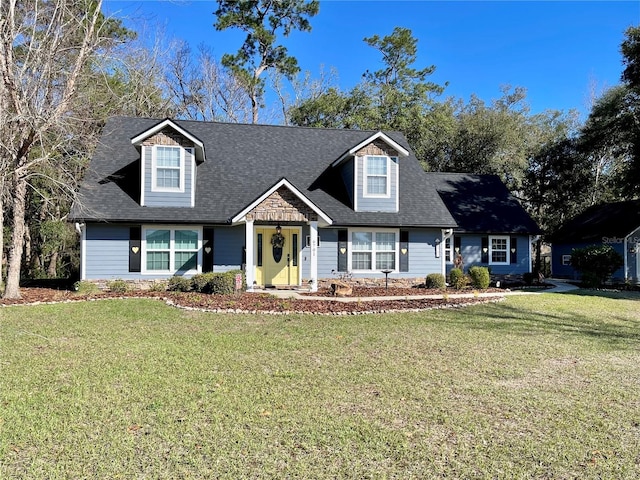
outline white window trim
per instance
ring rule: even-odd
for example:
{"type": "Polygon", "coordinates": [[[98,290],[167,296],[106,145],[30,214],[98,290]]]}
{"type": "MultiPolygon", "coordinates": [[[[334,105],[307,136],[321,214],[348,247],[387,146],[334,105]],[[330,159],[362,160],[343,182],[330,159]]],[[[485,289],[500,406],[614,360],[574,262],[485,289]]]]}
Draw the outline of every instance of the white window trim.
{"type": "Polygon", "coordinates": [[[353,228],[348,230],[348,263],[347,267],[349,272],[356,273],[364,273],[368,274],[373,273],[381,273],[381,271],[375,268],[377,250],[375,248],[375,241],[376,233],[395,233],[395,243],[394,248],[395,258],[394,262],[395,266],[391,273],[395,273],[399,272],[399,229],[379,228],[353,228]],[[372,233],[372,248],[372,270],[354,270],[352,264],[352,258],[354,251],[352,244],[352,234],[355,232],[361,232],[372,233]]]}
{"type": "Polygon", "coordinates": [[[368,198],[391,198],[391,170],[392,166],[391,157],[384,155],[365,155],[363,163],[363,197],[368,198]],[[368,193],[368,182],[367,180],[369,176],[376,177],[382,177],[382,175],[367,175],[368,167],[369,157],[380,157],[386,159],[386,194],[368,193]]]}
{"type": "MultiPolygon", "coordinates": [[[[185,190],[185,148],[174,145],[154,145],[152,148],[151,183],[151,192],[170,192],[183,193],[185,190]],[[167,148],[174,148],[179,149],[180,155],[179,164],[180,180],[179,178],[180,184],[178,188],[158,187],[156,183],[157,179],[157,171],[158,167],[157,162],[157,151],[158,147],[167,148]]],[[[169,167],[159,167],[162,168],[171,168],[169,167]]]]}
{"type": "Polygon", "coordinates": [[[181,271],[182,274],[192,275],[202,272],[202,240],[203,236],[202,227],[194,226],[158,225],[142,225],[141,252],[142,256],[141,261],[141,274],[146,275],[175,275],[179,270],[147,270],[147,246],[146,237],[149,230],[170,230],[169,265],[172,266],[175,262],[175,230],[181,230],[196,231],[198,234],[197,249],[197,268],[186,271],[181,271]]]}
{"type": "MultiPolygon", "coordinates": [[[[488,243],[489,265],[510,265],[510,237],[506,235],[494,235],[488,237],[488,243]],[[492,256],[493,251],[492,244],[494,239],[506,239],[506,262],[497,262],[493,261],[493,254],[492,256]]],[[[501,252],[504,250],[495,250],[501,252]]]]}

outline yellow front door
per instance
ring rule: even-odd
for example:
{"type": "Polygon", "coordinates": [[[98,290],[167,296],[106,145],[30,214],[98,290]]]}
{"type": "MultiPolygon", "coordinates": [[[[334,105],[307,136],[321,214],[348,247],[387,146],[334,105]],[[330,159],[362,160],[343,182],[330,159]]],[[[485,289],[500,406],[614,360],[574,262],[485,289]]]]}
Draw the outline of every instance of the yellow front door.
{"type": "Polygon", "coordinates": [[[254,243],[256,250],[254,258],[256,262],[256,281],[258,285],[273,286],[281,286],[300,285],[300,270],[299,263],[301,230],[297,227],[289,228],[282,228],[279,237],[276,231],[276,227],[256,227],[254,243]]]}

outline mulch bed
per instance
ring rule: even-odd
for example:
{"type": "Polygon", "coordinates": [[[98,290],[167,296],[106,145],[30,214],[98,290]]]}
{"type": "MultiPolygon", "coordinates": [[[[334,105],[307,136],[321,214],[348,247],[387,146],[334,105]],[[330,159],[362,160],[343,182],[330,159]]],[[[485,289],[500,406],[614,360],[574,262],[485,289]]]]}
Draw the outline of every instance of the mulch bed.
{"type": "MultiPolygon", "coordinates": [[[[391,287],[387,289],[384,287],[371,287],[353,286],[350,297],[359,298],[367,297],[390,296],[397,296],[402,297],[428,295],[443,295],[442,290],[417,287],[404,288],[396,287],[391,287]]],[[[329,288],[320,288],[317,292],[311,293],[303,293],[304,296],[323,297],[331,297],[331,292],[329,288]]],[[[469,293],[473,293],[475,289],[467,288],[459,291],[455,290],[448,290],[447,294],[469,293]]],[[[490,288],[482,292],[503,293],[504,289],[490,288]]]]}
{"type": "MultiPolygon", "coordinates": [[[[257,313],[280,314],[302,313],[309,314],[338,315],[411,311],[419,311],[440,308],[453,308],[502,300],[503,297],[485,298],[464,298],[410,299],[406,296],[418,294],[416,289],[367,289],[366,296],[375,296],[374,291],[385,292],[378,295],[404,297],[396,300],[378,300],[349,302],[349,303],[327,300],[282,299],[263,293],[242,293],[235,295],[213,295],[197,293],[162,292],[139,291],[123,293],[102,292],[97,294],[81,295],[71,291],[40,288],[21,288],[22,299],[16,300],[0,299],[0,306],[26,305],[86,301],[114,298],[155,298],[163,300],[169,304],[180,308],[227,313],[257,313]]],[[[420,292],[429,292],[423,288],[420,292]]]]}

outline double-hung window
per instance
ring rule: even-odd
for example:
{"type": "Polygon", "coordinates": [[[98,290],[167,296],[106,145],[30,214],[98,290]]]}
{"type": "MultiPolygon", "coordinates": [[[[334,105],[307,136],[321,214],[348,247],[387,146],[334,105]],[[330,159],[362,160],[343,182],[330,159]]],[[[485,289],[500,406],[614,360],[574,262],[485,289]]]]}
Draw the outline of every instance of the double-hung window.
{"type": "Polygon", "coordinates": [[[509,264],[510,257],[509,256],[509,248],[510,238],[507,236],[490,236],[489,239],[489,258],[490,264],[509,264]]]}
{"type": "Polygon", "coordinates": [[[145,271],[149,273],[197,272],[198,268],[198,257],[201,234],[199,230],[162,228],[144,230],[145,252],[145,271]]]}
{"type": "Polygon", "coordinates": [[[153,189],[159,191],[182,191],[184,188],[184,174],[182,148],[175,146],[155,146],[155,162],[153,168],[153,189]]]}
{"type": "Polygon", "coordinates": [[[397,232],[377,231],[353,231],[351,237],[351,270],[356,271],[371,271],[392,270],[396,270],[397,246],[397,232]]]}
{"type": "Polygon", "coordinates": [[[365,162],[365,196],[375,196],[388,197],[390,193],[389,182],[389,158],[385,156],[367,156],[365,162]]]}

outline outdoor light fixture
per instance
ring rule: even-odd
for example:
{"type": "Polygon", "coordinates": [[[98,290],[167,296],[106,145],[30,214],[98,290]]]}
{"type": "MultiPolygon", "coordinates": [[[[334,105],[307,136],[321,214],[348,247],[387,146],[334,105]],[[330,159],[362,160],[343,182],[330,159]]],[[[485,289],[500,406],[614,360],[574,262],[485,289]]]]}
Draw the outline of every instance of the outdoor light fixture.
{"type": "Polygon", "coordinates": [[[280,224],[279,223],[276,227],[276,233],[279,234],[280,234],[282,229],[280,224]]]}

